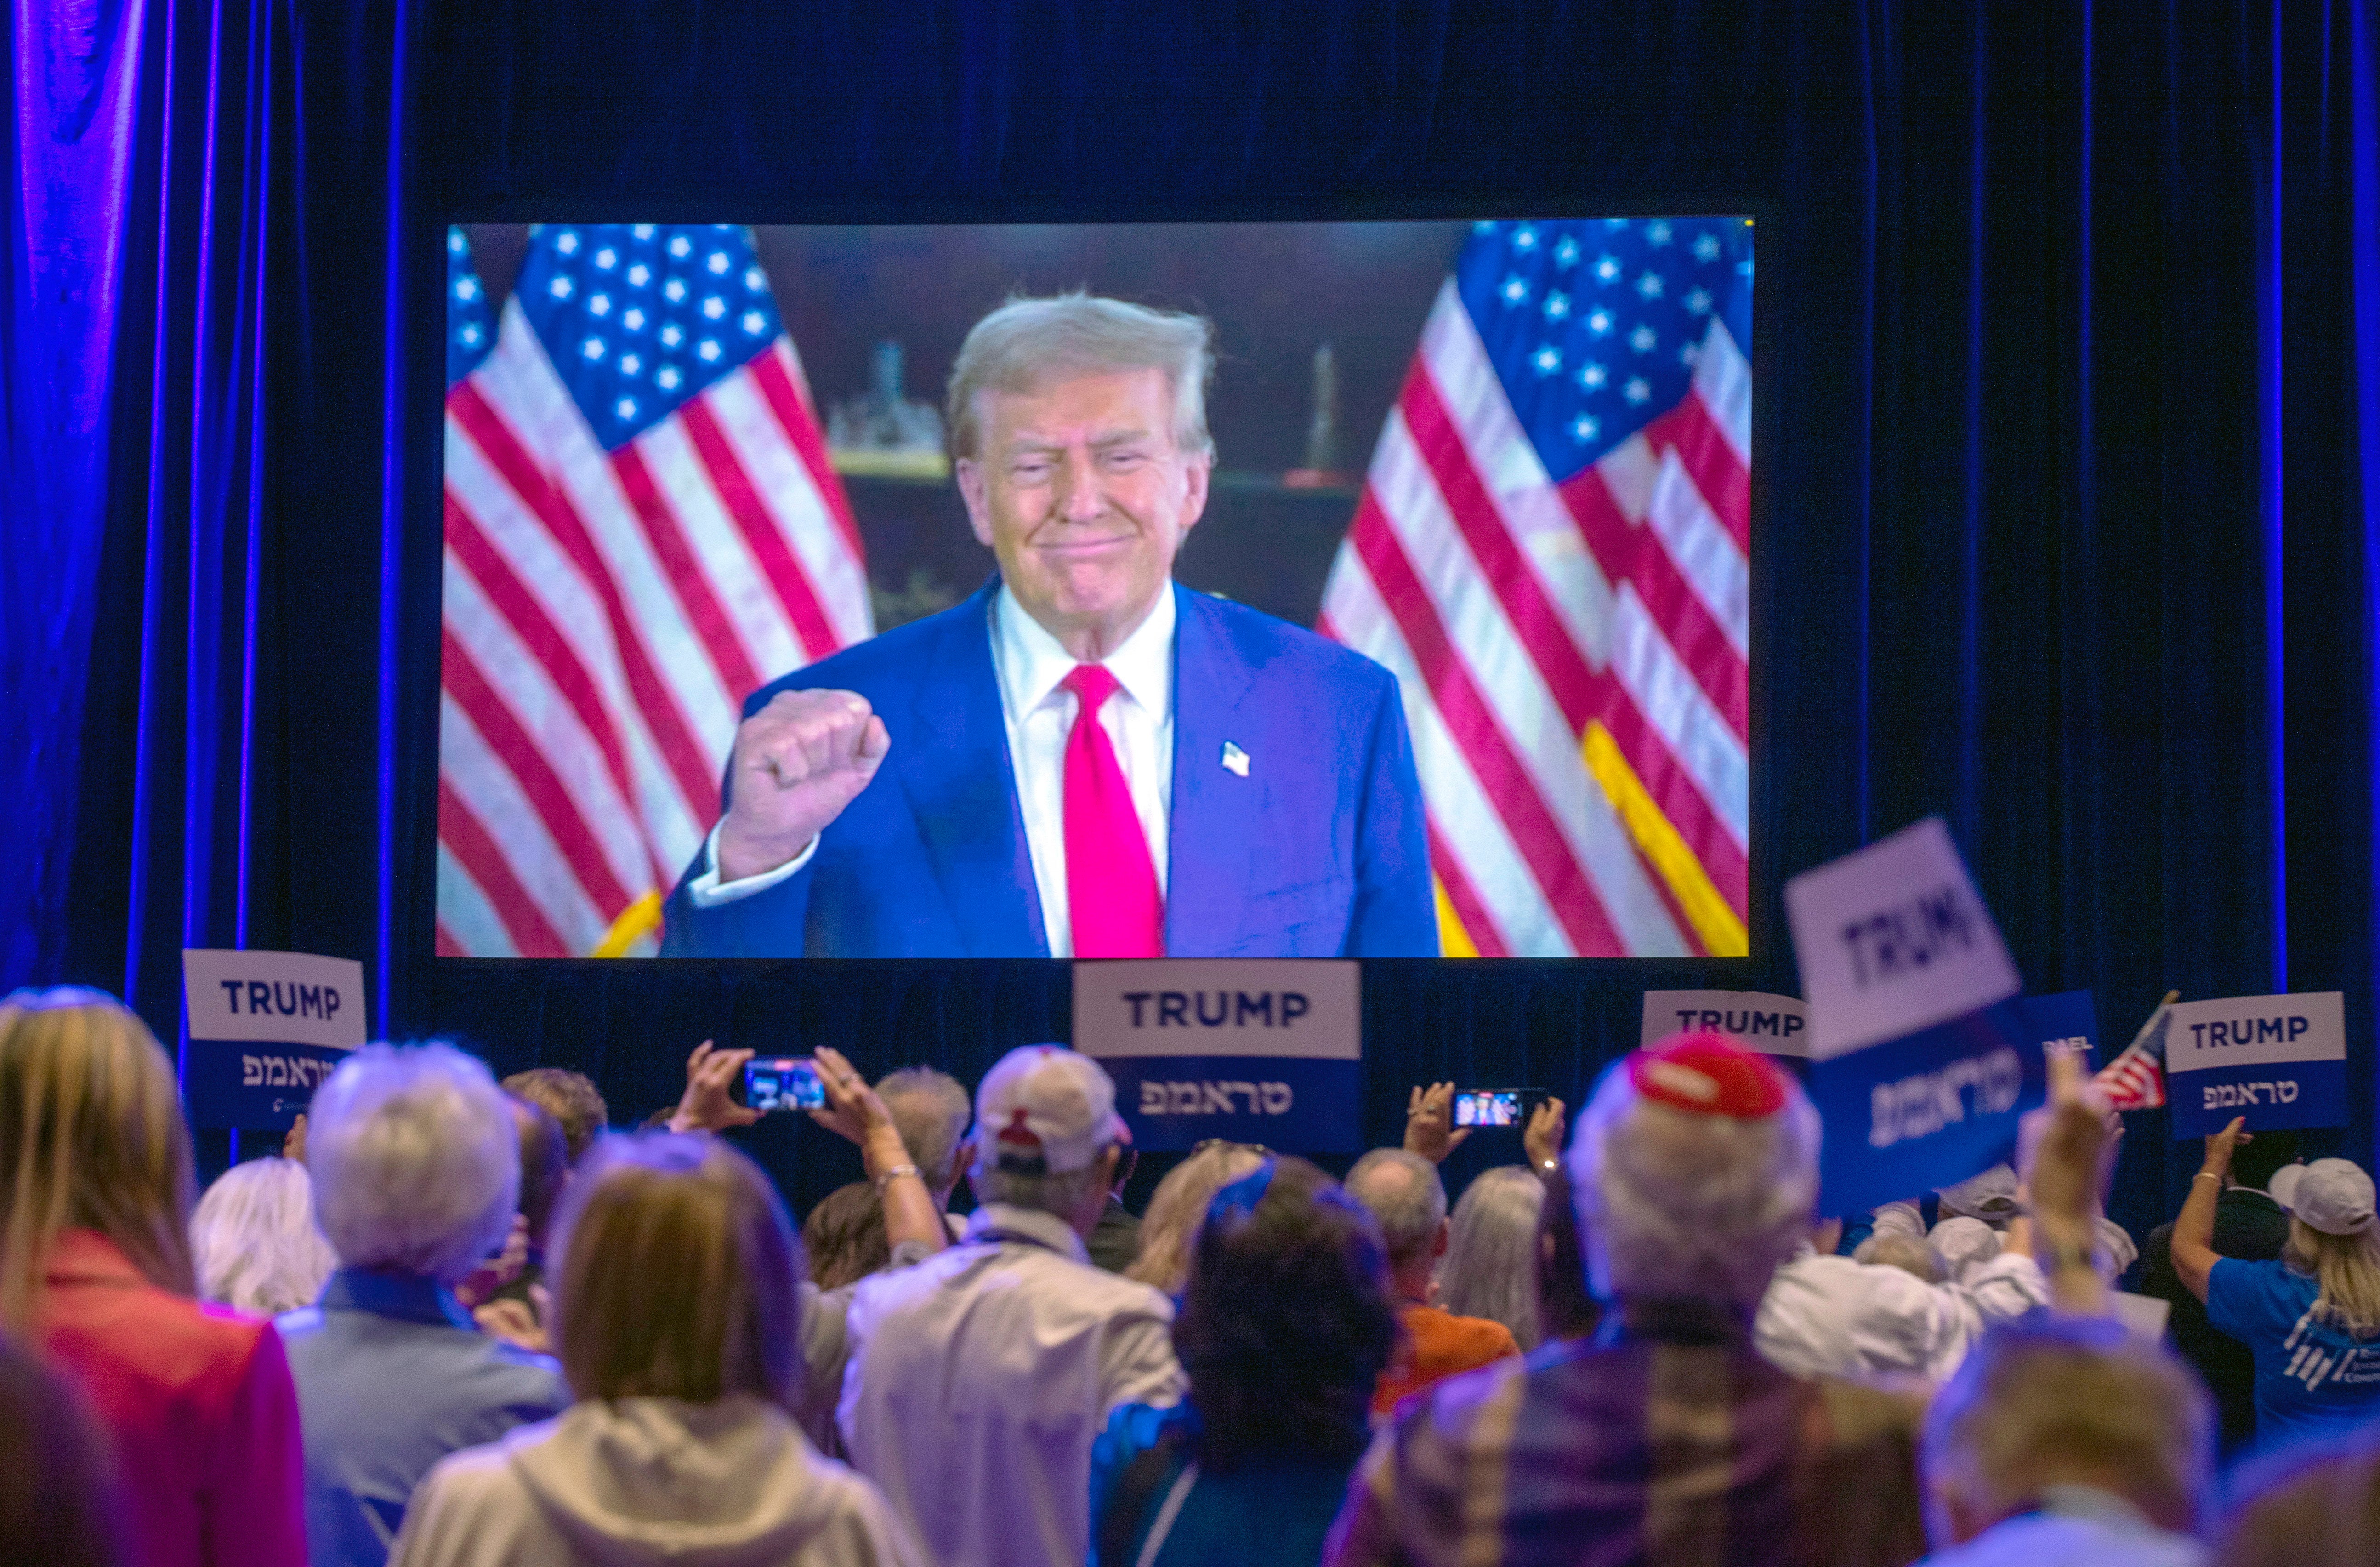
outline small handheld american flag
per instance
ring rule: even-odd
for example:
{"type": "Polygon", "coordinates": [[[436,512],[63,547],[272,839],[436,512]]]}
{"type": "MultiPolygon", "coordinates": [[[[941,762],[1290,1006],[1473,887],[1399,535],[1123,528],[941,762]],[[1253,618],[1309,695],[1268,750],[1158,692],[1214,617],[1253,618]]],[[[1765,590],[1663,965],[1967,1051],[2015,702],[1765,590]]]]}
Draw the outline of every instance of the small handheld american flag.
{"type": "Polygon", "coordinates": [[[2111,1109],[2125,1111],[2157,1108],[2167,1104],[2164,1057],[2172,1008],[2180,994],[2169,990],[2125,1051],[2094,1077],[2095,1084],[2106,1092],[2111,1109]]]}

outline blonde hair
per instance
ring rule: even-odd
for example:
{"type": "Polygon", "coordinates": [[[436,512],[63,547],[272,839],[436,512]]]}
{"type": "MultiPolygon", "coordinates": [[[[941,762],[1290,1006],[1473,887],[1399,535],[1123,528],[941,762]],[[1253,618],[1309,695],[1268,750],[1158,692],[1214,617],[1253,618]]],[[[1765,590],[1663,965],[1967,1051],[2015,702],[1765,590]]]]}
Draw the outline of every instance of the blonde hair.
{"type": "Polygon", "coordinates": [[[1205,416],[1205,390],[1213,371],[1212,326],[1204,317],[1146,307],[1075,290],[1047,298],[1012,298],[975,324],[953,360],[947,391],[947,417],[953,457],[968,460],[980,456],[977,395],[988,391],[1029,393],[1067,375],[1155,370],[1167,378],[1172,397],[1175,445],[1185,457],[1212,457],[1214,448],[1205,416]]]}
{"type": "Polygon", "coordinates": [[[195,1293],[194,1270],[187,1230],[193,1187],[191,1149],[173,1066],[146,1025],[120,1002],[96,990],[65,988],[43,991],[19,990],[0,1001],[0,1324],[21,1334],[34,1328],[41,1313],[44,1263],[60,1232],[74,1227],[99,1232],[153,1285],[186,1296],[195,1293]]]}
{"type": "Polygon", "coordinates": [[[2318,1318],[2360,1339],[2380,1335],[2380,1226],[2368,1225],[2356,1234],[2336,1235],[2318,1231],[2293,1217],[2282,1260],[2294,1270],[2317,1280],[2318,1290],[2313,1311],[2318,1318]]]}
{"type": "Polygon", "coordinates": [[[2100,1486],[2127,1499],[2168,1530],[2193,1530],[2213,1465],[2213,1404],[2193,1373],[2162,1347],[2135,1340],[2109,1318],[2035,1317],[1987,1332],[1932,1401],[1925,1424],[1921,1454],[1929,1503],[1937,1525],[1937,1546],[1949,1543],[1947,1509],[1956,1501],[1978,1517],[1993,1521],[2037,1498],[2044,1487],[2070,1483],[2100,1486]]]}
{"type": "Polygon", "coordinates": [[[313,1303],[340,1259],[315,1223],[310,1179],[304,1165],[278,1157],[254,1160],[233,1167],[215,1181],[200,1197],[189,1226],[200,1298],[252,1313],[272,1316],[313,1303]]]}
{"type": "Polygon", "coordinates": [[[560,1247],[555,1342],[568,1384],[578,1398],[668,1397],[705,1404],[736,1393],[754,1394],[790,1410],[799,1364],[799,1247],[783,1204],[765,1175],[744,1154],[713,1138],[660,1133],[604,1138],[573,1182],[555,1229],[560,1247]]]}
{"type": "Polygon", "coordinates": [[[1200,1148],[1162,1179],[1153,1195],[1138,1231],[1138,1251],[1134,1262],[1123,1270],[1123,1277],[1148,1283],[1169,1294],[1181,1293],[1188,1275],[1193,1247],[1214,1195],[1224,1186],[1255,1170],[1264,1158],[1263,1150],[1252,1144],[1217,1143],[1200,1148]]]}

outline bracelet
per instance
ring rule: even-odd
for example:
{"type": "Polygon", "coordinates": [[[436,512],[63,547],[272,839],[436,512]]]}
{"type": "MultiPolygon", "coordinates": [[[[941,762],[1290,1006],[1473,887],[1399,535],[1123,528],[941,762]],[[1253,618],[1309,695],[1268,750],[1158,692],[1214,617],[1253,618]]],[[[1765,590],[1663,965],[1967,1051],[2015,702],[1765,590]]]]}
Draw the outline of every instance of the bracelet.
{"type": "Polygon", "coordinates": [[[2194,1174],[2193,1179],[2205,1178],[2221,1182],[2224,1178],[2223,1174],[2203,1169],[2194,1174]]]}
{"type": "Polygon", "coordinates": [[[922,1171],[912,1162],[904,1162],[895,1165],[873,1177],[874,1186],[880,1197],[890,1180],[905,1175],[917,1178],[922,1182],[922,1171]]]}
{"type": "Polygon", "coordinates": [[[1538,1168],[1542,1174],[1550,1175],[1558,1172],[1560,1168],[1560,1162],[1559,1159],[1549,1158],[1540,1161],[1538,1168]]]}

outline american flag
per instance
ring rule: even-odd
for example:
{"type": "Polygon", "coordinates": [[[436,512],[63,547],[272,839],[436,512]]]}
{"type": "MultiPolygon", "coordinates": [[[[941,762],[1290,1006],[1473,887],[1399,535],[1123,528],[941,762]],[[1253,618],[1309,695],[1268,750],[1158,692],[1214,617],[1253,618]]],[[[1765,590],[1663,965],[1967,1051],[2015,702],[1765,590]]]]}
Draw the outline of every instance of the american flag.
{"type": "Polygon", "coordinates": [[[1325,592],[1321,628],[1399,674],[1427,803],[1443,950],[1450,955],[1742,955],[1747,947],[1751,223],[1735,217],[1477,224],[1435,303],[1325,592]]]}
{"type": "Polygon", "coordinates": [[[2099,1072],[2092,1081],[2106,1092],[2111,1109],[2124,1111],[2157,1108],[2168,1103],[2164,1066],[2167,1039],[2176,994],[2168,994],[2124,1052],[2099,1072]]]}
{"type": "Polygon", "coordinates": [[[493,319],[461,230],[450,230],[436,943],[442,954],[545,956],[618,955],[652,948],[662,894],[710,829],[742,699],[764,682],[872,635],[862,545],[817,421],[802,370],[747,233],[727,225],[548,225],[534,230],[511,298],[493,319]]]}

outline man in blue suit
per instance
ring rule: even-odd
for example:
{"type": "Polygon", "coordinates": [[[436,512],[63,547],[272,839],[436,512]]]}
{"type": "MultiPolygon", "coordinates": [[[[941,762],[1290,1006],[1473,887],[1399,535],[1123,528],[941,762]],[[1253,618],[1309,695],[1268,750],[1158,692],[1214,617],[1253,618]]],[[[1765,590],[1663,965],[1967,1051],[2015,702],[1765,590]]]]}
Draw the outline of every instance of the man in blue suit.
{"type": "Polygon", "coordinates": [[[1361,655],[1269,616],[1173,584],[1174,555],[1204,509],[1213,458],[1203,406],[1213,357],[1205,320],[1077,294],[1007,303],[974,327],[953,367],[949,401],[956,476],[976,535],[995,553],[1000,574],[966,601],[779,679],[747,700],[728,768],[725,812],[673,893],[665,911],[664,955],[887,957],[1413,956],[1439,951],[1421,797],[1395,677],[1361,655]]]}

